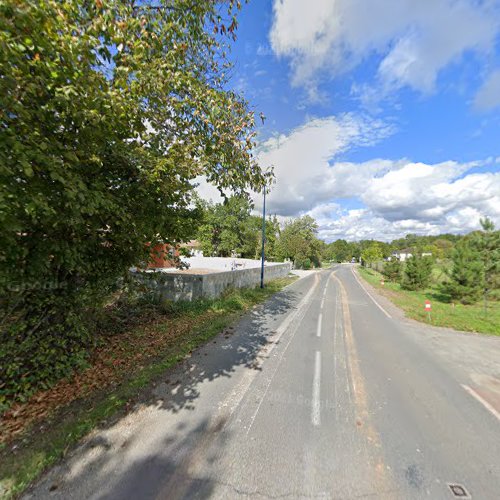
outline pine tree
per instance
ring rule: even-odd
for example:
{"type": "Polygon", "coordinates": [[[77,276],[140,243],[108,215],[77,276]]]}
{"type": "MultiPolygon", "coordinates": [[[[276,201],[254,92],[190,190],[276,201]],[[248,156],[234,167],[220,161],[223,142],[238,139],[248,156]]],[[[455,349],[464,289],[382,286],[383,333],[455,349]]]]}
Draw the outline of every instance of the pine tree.
{"type": "Polygon", "coordinates": [[[399,281],[401,274],[401,263],[398,259],[394,258],[385,263],[383,268],[382,273],[387,280],[395,282],[399,281]]]}
{"type": "Polygon", "coordinates": [[[479,254],[478,258],[482,264],[483,284],[483,295],[485,312],[486,312],[488,300],[491,294],[498,295],[500,287],[500,231],[496,230],[493,222],[488,217],[479,220],[483,229],[473,236],[471,243],[474,248],[479,254]]]}
{"type": "Polygon", "coordinates": [[[419,253],[414,254],[406,262],[404,274],[402,282],[402,287],[408,290],[418,290],[426,288],[429,284],[432,271],[433,263],[432,259],[428,257],[421,257],[419,253]]]}
{"type": "Polygon", "coordinates": [[[471,304],[477,302],[481,296],[484,286],[484,272],[480,254],[469,242],[465,240],[458,245],[452,255],[453,265],[449,274],[450,280],[445,286],[445,290],[450,296],[452,300],[457,300],[464,304],[471,304]]]}

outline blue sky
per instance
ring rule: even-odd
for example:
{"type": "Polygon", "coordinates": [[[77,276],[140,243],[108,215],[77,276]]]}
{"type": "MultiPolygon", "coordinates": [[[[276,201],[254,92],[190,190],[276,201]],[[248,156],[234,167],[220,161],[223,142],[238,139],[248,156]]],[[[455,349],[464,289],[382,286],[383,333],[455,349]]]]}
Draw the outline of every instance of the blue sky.
{"type": "MultiPolygon", "coordinates": [[[[327,240],[372,238],[390,240],[408,233],[430,234],[467,232],[478,227],[479,217],[489,215],[500,226],[500,0],[313,0],[251,0],[243,9],[239,17],[238,39],[231,51],[235,66],[231,85],[245,95],[255,110],[267,116],[265,124],[259,127],[260,148],[259,159],[263,168],[273,164],[276,174],[276,184],[269,198],[269,210],[285,218],[309,213],[320,223],[320,236],[327,240]]],[[[255,197],[257,209],[261,201],[255,197]]]]}

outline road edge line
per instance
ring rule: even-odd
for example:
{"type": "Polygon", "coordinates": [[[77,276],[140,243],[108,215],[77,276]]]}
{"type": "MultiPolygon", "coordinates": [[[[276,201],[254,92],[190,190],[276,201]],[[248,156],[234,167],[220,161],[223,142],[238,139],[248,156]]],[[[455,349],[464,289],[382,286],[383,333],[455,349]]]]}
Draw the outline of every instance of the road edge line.
{"type": "Polygon", "coordinates": [[[481,396],[473,389],[469,386],[465,384],[461,384],[462,388],[469,394],[482,404],[486,409],[490,411],[493,416],[495,416],[500,422],[500,413],[487,401],[481,396]]]}
{"type": "Polygon", "coordinates": [[[354,271],[354,268],[351,268],[351,271],[354,277],[358,283],[363,289],[375,304],[388,318],[392,319],[392,316],[379,304],[368,290],[363,284],[358,277],[354,271]]]}

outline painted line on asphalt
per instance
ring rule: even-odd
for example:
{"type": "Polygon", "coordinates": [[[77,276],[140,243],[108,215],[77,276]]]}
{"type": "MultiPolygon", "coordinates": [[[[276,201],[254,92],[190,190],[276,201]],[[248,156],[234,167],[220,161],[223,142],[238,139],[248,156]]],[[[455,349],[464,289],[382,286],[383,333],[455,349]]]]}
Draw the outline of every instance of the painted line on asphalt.
{"type": "MultiPolygon", "coordinates": [[[[179,498],[184,497],[188,488],[192,483],[185,480],[187,470],[193,467],[199,458],[205,456],[206,452],[213,442],[216,436],[220,435],[221,429],[224,430],[230,425],[232,416],[248,392],[260,371],[256,370],[246,370],[233,391],[220,402],[217,409],[209,420],[206,431],[192,448],[188,450],[177,466],[175,471],[162,490],[158,498],[167,497],[169,492],[175,491],[179,498]]],[[[317,272],[314,276],[314,282],[308,292],[300,301],[295,308],[284,320],[269,339],[270,347],[264,347],[257,354],[257,358],[265,353],[268,357],[288,328],[292,326],[292,331],[285,348],[281,354],[278,364],[274,371],[256,411],[252,417],[251,423],[247,433],[248,434],[281,361],[297,330],[311,302],[311,298],[319,282],[317,272]]]]}
{"type": "Polygon", "coordinates": [[[321,368],[321,355],[320,351],[316,351],[315,358],[315,364],[313,384],[312,404],[312,408],[311,421],[314,426],[320,426],[320,390],[321,368]]]}
{"type": "Polygon", "coordinates": [[[381,306],[367,289],[362,283],[354,271],[354,268],[351,268],[351,271],[354,277],[358,283],[363,289],[375,304],[388,318],[392,318],[392,316],[381,306]]]}
{"type": "Polygon", "coordinates": [[[328,282],[327,280],[322,296],[322,298],[320,306],[320,311],[322,311],[323,310],[326,297],[327,288],[328,284],[328,282]]]}
{"type": "MultiPolygon", "coordinates": [[[[303,314],[304,307],[309,305],[312,295],[318,284],[318,275],[316,274],[311,288],[301,300],[294,311],[288,314],[270,338],[268,344],[261,349],[257,354],[257,358],[262,358],[263,355],[268,358],[273,350],[278,344],[282,336],[285,332],[296,319],[303,314]]],[[[219,404],[219,408],[229,408],[229,415],[232,415],[243,399],[260,370],[246,370],[240,380],[231,393],[219,404]]]]}
{"type": "Polygon", "coordinates": [[[472,396],[478,401],[488,410],[500,421],[500,413],[487,401],[482,397],[473,389],[467,385],[463,384],[461,384],[462,388],[472,396]]]}
{"type": "Polygon", "coordinates": [[[322,321],[322,313],[320,313],[318,317],[317,330],[317,337],[321,337],[322,321]]]}
{"type": "MultiPolygon", "coordinates": [[[[271,347],[268,353],[268,358],[270,353],[278,343],[281,337],[290,326],[294,328],[283,350],[280,355],[279,359],[271,376],[268,381],[264,392],[255,411],[250,419],[250,423],[247,429],[246,434],[250,433],[254,422],[274,378],[281,364],[283,357],[295,335],[295,334],[311,303],[312,297],[318,283],[318,275],[316,274],[314,283],[310,289],[298,305],[296,310],[290,314],[281,324],[276,331],[277,337],[273,337],[271,341],[271,347]]],[[[243,394],[239,395],[237,405],[239,405],[249,389],[252,382],[260,371],[258,370],[250,370],[245,373],[252,373],[250,381],[243,394]]]]}
{"type": "MultiPolygon", "coordinates": [[[[333,383],[334,397],[334,401],[337,402],[338,386],[338,371],[337,340],[338,329],[339,301],[339,295],[338,289],[334,289],[335,295],[335,301],[333,337],[333,383]]],[[[337,406],[335,409],[335,419],[337,419],[337,406]]]]}

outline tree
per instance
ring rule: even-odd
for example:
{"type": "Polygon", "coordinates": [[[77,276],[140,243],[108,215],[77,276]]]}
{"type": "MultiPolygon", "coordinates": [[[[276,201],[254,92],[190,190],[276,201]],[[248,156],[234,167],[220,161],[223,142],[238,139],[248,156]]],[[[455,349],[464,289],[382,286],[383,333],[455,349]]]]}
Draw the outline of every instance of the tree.
{"type": "Polygon", "coordinates": [[[500,285],[500,231],[495,231],[494,223],[487,217],[479,220],[483,230],[472,235],[471,239],[471,243],[478,253],[482,268],[483,286],[483,295],[485,312],[486,312],[488,299],[491,293],[499,291],[500,285]]]}
{"type": "Polygon", "coordinates": [[[399,282],[401,275],[401,263],[397,258],[392,258],[384,264],[383,268],[382,273],[387,280],[395,282],[399,282]]]}
{"type": "Polygon", "coordinates": [[[191,0],[98,1],[82,0],[3,0],[0,5],[0,228],[0,288],[3,342],[0,357],[2,393],[9,395],[49,384],[80,363],[93,339],[83,319],[100,306],[131,266],[147,259],[149,243],[174,243],[192,237],[199,214],[192,206],[193,181],[201,175],[221,189],[232,189],[237,195],[250,188],[260,192],[266,181],[253,156],[254,138],[254,117],[245,100],[227,87],[229,63],[226,54],[237,25],[236,13],[239,2],[198,2],[191,0]],[[36,381],[25,374],[40,373],[36,381]]]}
{"type": "Polygon", "coordinates": [[[251,215],[252,205],[250,199],[246,196],[232,196],[222,203],[214,204],[205,204],[203,221],[199,228],[197,237],[204,255],[227,257],[237,254],[254,255],[258,237],[257,229],[249,226],[251,215]]]}
{"type": "MultiPolygon", "coordinates": [[[[269,261],[274,261],[278,260],[277,251],[277,242],[280,232],[280,227],[276,215],[267,217],[265,224],[265,259],[269,261]]],[[[254,258],[260,258],[262,245],[262,221],[261,217],[252,216],[252,221],[257,237],[257,243],[254,252],[254,258]]]]}
{"type": "Polygon", "coordinates": [[[348,242],[342,238],[331,243],[328,247],[328,252],[329,260],[334,260],[337,262],[343,262],[350,261],[352,257],[351,253],[351,249],[348,242]]]}
{"type": "Polygon", "coordinates": [[[465,240],[458,244],[452,256],[453,264],[449,274],[450,281],[444,285],[445,290],[450,296],[452,300],[457,300],[465,304],[471,304],[476,302],[480,297],[484,287],[484,276],[483,267],[480,254],[469,241],[465,240]]]}
{"type": "Polygon", "coordinates": [[[370,268],[372,263],[382,260],[383,256],[380,246],[377,242],[372,242],[361,252],[361,258],[363,262],[363,266],[367,264],[370,268]]]}
{"type": "MultiPolygon", "coordinates": [[[[248,196],[240,196],[229,197],[222,203],[213,204],[201,201],[203,216],[197,233],[197,237],[204,255],[209,256],[228,257],[234,255],[238,255],[244,258],[256,259],[260,258],[262,246],[262,217],[251,214],[253,205],[248,196]]],[[[265,225],[265,253],[267,261],[276,259],[275,251],[276,241],[279,230],[279,224],[275,216],[266,218],[265,225]]]]}
{"type": "Polygon", "coordinates": [[[281,231],[276,246],[276,252],[279,260],[291,259],[294,263],[295,267],[300,268],[309,268],[313,266],[317,267],[321,265],[321,253],[322,247],[320,241],[316,238],[317,225],[314,219],[308,215],[303,217],[287,222],[281,231]]]}
{"type": "Polygon", "coordinates": [[[446,239],[439,238],[434,241],[433,255],[440,259],[445,258],[450,258],[452,255],[454,246],[452,242],[446,239]]]}
{"type": "Polygon", "coordinates": [[[350,253],[352,257],[350,258],[355,258],[358,262],[361,256],[361,248],[358,242],[351,242],[350,241],[349,246],[350,253]]]}
{"type": "Polygon", "coordinates": [[[421,257],[421,253],[417,252],[409,258],[406,261],[402,283],[402,287],[409,290],[418,290],[426,288],[429,285],[433,266],[433,260],[428,257],[421,257]]]}

